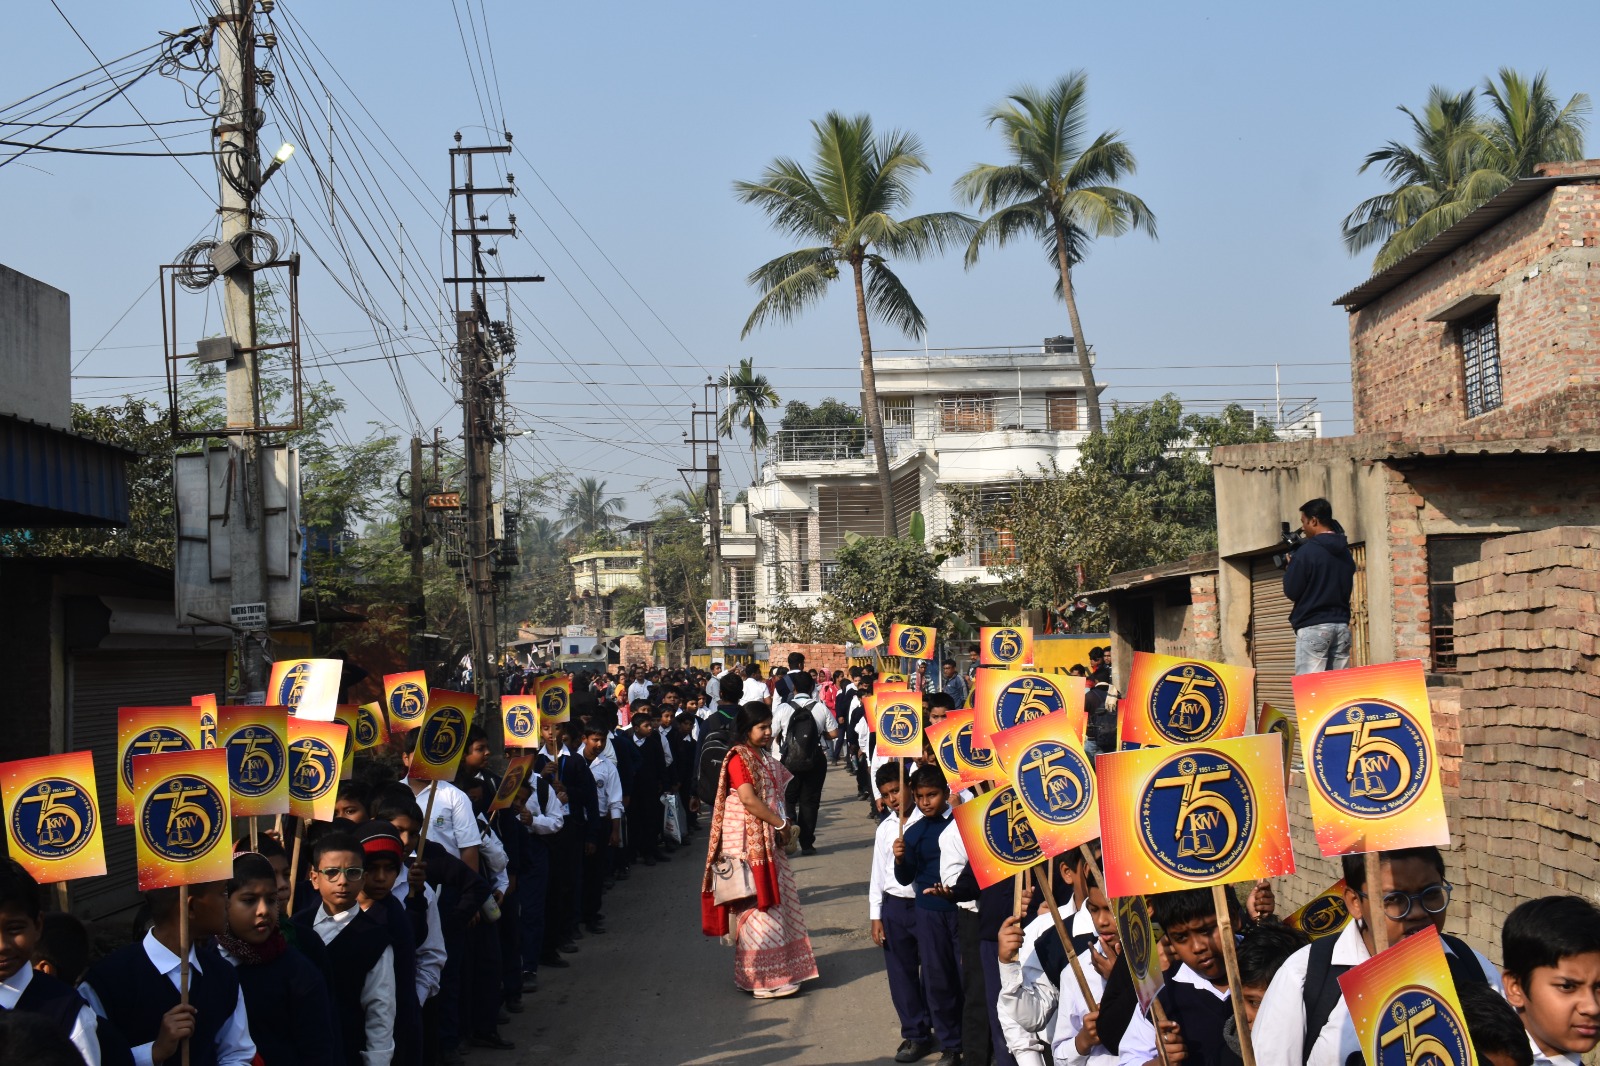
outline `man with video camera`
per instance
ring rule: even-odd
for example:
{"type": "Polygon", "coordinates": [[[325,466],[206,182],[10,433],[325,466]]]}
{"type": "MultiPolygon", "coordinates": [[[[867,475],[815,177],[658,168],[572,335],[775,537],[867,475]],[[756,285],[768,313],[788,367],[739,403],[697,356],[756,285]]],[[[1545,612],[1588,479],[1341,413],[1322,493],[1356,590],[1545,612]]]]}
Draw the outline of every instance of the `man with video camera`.
{"type": "Polygon", "coordinates": [[[1287,557],[1283,586],[1286,597],[1295,603],[1289,619],[1296,635],[1296,675],[1349,668],[1351,655],[1350,606],[1355,567],[1342,526],[1333,517],[1330,502],[1322,497],[1307,501],[1300,509],[1302,540],[1287,557]]]}

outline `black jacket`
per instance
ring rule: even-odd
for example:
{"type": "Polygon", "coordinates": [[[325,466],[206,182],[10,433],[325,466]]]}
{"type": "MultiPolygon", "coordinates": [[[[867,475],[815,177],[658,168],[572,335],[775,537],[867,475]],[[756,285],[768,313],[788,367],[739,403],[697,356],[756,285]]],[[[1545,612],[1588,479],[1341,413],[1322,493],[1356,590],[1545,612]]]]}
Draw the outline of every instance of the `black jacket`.
{"type": "Polygon", "coordinates": [[[1295,605],[1290,616],[1290,624],[1296,631],[1311,625],[1349,622],[1355,566],[1342,528],[1333,532],[1323,533],[1310,538],[1294,551],[1284,575],[1283,586],[1285,594],[1295,605]]]}

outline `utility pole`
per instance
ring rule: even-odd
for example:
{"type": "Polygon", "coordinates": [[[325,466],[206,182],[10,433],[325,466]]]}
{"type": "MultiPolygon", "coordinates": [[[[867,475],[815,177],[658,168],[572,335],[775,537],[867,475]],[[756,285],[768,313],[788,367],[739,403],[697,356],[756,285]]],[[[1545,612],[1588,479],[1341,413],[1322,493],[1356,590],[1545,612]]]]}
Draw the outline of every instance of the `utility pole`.
{"type": "MultiPolygon", "coordinates": [[[[265,565],[263,486],[260,440],[253,431],[261,422],[256,336],[254,272],[246,265],[222,274],[225,331],[236,347],[225,365],[227,423],[230,431],[229,446],[231,469],[228,528],[231,602],[239,605],[268,601],[265,565]]],[[[220,91],[220,111],[216,128],[221,245],[226,248],[249,242],[253,224],[252,210],[259,165],[257,137],[254,0],[217,0],[217,15],[214,21],[220,91]]],[[[248,695],[266,690],[267,662],[263,645],[246,639],[236,645],[243,691],[248,695]]]]}
{"type": "Polygon", "coordinates": [[[506,440],[500,406],[504,399],[504,375],[510,364],[495,368],[496,359],[508,360],[515,346],[508,326],[489,319],[486,302],[487,285],[544,281],[538,276],[509,277],[488,275],[484,237],[516,237],[515,215],[508,215],[509,227],[490,227],[478,201],[515,195],[510,174],[504,186],[476,186],[473,167],[477,157],[510,154],[512,145],[462,147],[460,133],[455,134],[457,145],[449,150],[451,171],[450,196],[454,272],[443,280],[455,293],[465,464],[466,545],[464,575],[467,587],[474,681],[479,716],[493,749],[500,745],[497,601],[495,575],[498,530],[494,529],[492,455],[495,444],[506,440]]]}
{"type": "Polygon", "coordinates": [[[410,615],[408,665],[414,668],[418,666],[421,656],[421,634],[426,630],[426,609],[424,579],[424,552],[426,512],[424,507],[425,493],[429,486],[424,483],[422,468],[423,441],[415,435],[411,440],[409,500],[410,517],[409,546],[411,561],[410,615]]]}

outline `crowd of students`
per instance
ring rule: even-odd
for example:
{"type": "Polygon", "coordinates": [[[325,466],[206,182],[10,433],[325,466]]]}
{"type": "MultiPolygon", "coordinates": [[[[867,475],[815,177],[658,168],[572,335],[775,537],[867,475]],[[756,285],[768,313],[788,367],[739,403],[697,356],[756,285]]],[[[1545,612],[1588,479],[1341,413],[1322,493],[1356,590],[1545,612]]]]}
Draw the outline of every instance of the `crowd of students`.
{"type": "MultiPolygon", "coordinates": [[[[1452,890],[1442,854],[1431,846],[1381,853],[1381,891],[1369,892],[1363,855],[1343,858],[1344,902],[1352,918],[1339,934],[1313,941],[1278,918],[1269,882],[1259,882],[1243,903],[1228,889],[1229,925],[1220,923],[1210,889],[1153,894],[1147,900],[1159,934],[1163,1025],[1141,1012],[1129,967],[1122,965],[1114,910],[1081,851],[1054,860],[1048,882],[1096,1008],[1084,998],[1053,920],[1029,887],[1019,915],[1010,879],[979,890],[951,815],[951,793],[939,767],[926,757],[915,765],[902,791],[902,767],[887,761],[876,770],[877,801],[884,815],[877,830],[869,879],[868,908],[872,940],[883,949],[889,994],[901,1031],[895,1062],[916,1062],[939,1052],[938,1066],[1239,1066],[1242,1061],[1221,940],[1225,927],[1234,930],[1244,1006],[1257,1066],[1360,1066],[1363,1057],[1336,978],[1373,955],[1373,920],[1385,921],[1389,944],[1429,927],[1440,931],[1473,1049],[1481,1066],[1576,1066],[1600,1041],[1600,908],[1578,896],[1551,896],[1523,903],[1508,916],[1501,931],[1502,970],[1445,930],[1452,890]]],[[[1098,866],[1099,841],[1089,845],[1098,866]]]]}
{"type": "Polygon", "coordinates": [[[637,678],[632,700],[608,678],[576,678],[569,723],[543,723],[533,772],[507,808],[489,812],[501,782],[490,769],[491,750],[481,729],[471,729],[456,780],[436,783],[406,779],[415,731],[385,749],[357,753],[355,776],[339,785],[334,820],[304,826],[298,869],[291,869],[294,828],[238,839],[230,879],[189,886],[183,913],[177,888],[146,893],[148,921],[133,940],[95,959],[89,930],[69,914],[43,910],[39,885],[13,860],[0,865],[0,1064],[177,1064],[185,1042],[191,1066],[339,1066],[431,1066],[461,1062],[470,1051],[505,1052],[515,1047],[500,1031],[549,972],[583,964],[582,940],[606,935],[605,893],[618,881],[670,859],[698,828],[698,739],[718,723],[704,721],[707,675],[684,671],[637,678]],[[186,1004],[181,1002],[180,939],[185,923],[190,941],[186,1004]]]}

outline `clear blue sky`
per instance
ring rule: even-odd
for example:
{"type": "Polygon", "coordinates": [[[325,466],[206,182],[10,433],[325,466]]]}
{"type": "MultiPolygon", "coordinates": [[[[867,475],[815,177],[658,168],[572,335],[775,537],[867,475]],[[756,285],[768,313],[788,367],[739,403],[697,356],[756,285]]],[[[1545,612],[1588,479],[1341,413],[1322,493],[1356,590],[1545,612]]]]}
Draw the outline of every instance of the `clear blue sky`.
{"type": "MultiPolygon", "coordinates": [[[[856,398],[854,307],[843,289],[798,323],[738,338],[755,297],[744,275],[787,246],[728,192],[732,179],[756,176],[772,156],[807,152],[810,121],[831,109],[870,112],[878,124],[919,133],[934,171],[919,183],[916,210],[949,209],[951,181],[970,163],[1000,159],[1000,144],[981,117],[1010,88],[1082,67],[1090,73],[1092,129],[1119,128],[1137,152],[1140,172],[1127,182],[1159,215],[1160,241],[1134,236],[1099,243],[1078,274],[1084,323],[1112,398],[1135,403],[1170,389],[1189,399],[1264,401],[1281,363],[1285,397],[1316,397],[1333,433],[1350,427],[1345,315],[1330,301],[1365,276],[1369,258],[1345,255],[1338,221],[1382,179],[1355,173],[1365,153],[1407,130],[1396,104],[1420,105],[1431,82],[1466,88],[1501,65],[1550,70],[1558,94],[1597,90],[1591,42],[1542,18],[1512,18],[1504,4],[1398,4],[1058,5],[1021,12],[946,3],[768,5],[530,4],[492,0],[370,5],[279,0],[337,100],[375,140],[379,125],[396,147],[368,153],[370,195],[391,207],[339,225],[383,319],[399,330],[401,303],[361,245],[362,235],[389,260],[405,223],[408,285],[440,273],[439,212],[453,132],[483,144],[484,111],[500,112],[529,160],[513,159],[525,239],[500,246],[506,271],[550,275],[512,314],[524,337],[509,394],[530,437],[512,448],[520,469],[600,476],[642,516],[652,496],[677,488],[687,410],[707,375],[752,356],[786,399],[856,398]],[[468,71],[480,56],[468,19],[491,30],[498,87],[483,106],[468,71]]],[[[0,262],[71,292],[78,399],[92,403],[160,385],[160,321],[154,273],[210,224],[216,181],[206,158],[187,161],[199,188],[171,160],[32,155],[0,169],[0,262]]],[[[930,322],[930,346],[1029,344],[1070,329],[1038,249],[1018,246],[964,271],[958,256],[900,268],[930,322]]],[[[350,403],[343,432],[360,438],[371,422],[460,433],[434,347],[448,325],[429,301],[412,299],[399,348],[409,407],[384,361],[318,368],[350,403]]],[[[349,361],[376,356],[369,320],[310,254],[337,261],[338,244],[310,223],[327,212],[303,152],[271,186],[307,229],[303,305],[312,361],[349,361]]],[[[0,46],[0,107],[95,64],[49,2],[9,9],[0,46]]],[[[90,45],[107,62],[197,21],[188,3],[58,1],[90,45]]],[[[173,81],[151,76],[128,95],[149,120],[197,116],[173,81]]],[[[342,200],[360,202],[353,149],[341,131],[333,172],[342,200]]],[[[57,142],[84,145],[149,138],[148,130],[72,131],[57,142]]],[[[203,149],[207,140],[200,124],[162,128],[174,149],[203,149]]],[[[278,69],[308,105],[324,92],[285,60],[278,69]]],[[[88,121],[136,122],[128,102],[114,101],[88,121]]],[[[748,478],[748,456],[736,441],[728,456],[736,482],[748,478]]],[[[0,138],[28,140],[45,131],[0,127],[0,138]]],[[[283,91],[266,105],[273,121],[289,106],[283,91]]],[[[879,326],[880,347],[911,343],[879,326]]]]}

